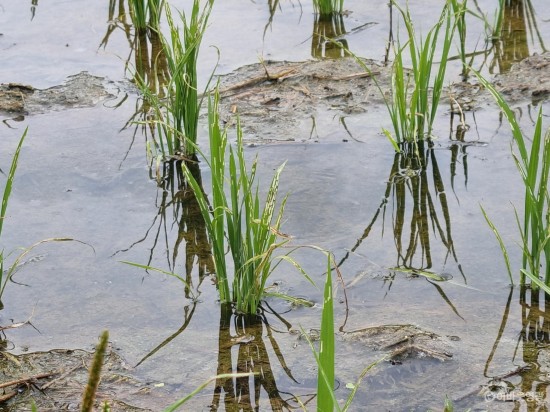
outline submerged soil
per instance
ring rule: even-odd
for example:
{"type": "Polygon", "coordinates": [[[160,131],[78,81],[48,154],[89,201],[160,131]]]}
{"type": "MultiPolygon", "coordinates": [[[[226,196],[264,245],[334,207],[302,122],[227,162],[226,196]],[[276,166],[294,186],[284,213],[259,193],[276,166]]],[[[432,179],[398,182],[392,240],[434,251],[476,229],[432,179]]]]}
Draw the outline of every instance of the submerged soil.
{"type": "Polygon", "coordinates": [[[82,72],[68,77],[65,83],[60,85],[45,89],[39,89],[35,88],[31,85],[27,85],[15,83],[0,84],[0,113],[4,112],[17,115],[36,114],[54,110],[61,110],[73,108],[91,107],[109,98],[114,96],[108,89],[112,88],[114,83],[106,81],[106,79],[102,77],[92,75],[87,72],[82,72]]]}
{"type": "MultiPolygon", "coordinates": [[[[245,139],[250,143],[286,142],[296,140],[295,131],[306,123],[310,124],[313,133],[318,118],[328,113],[341,118],[368,112],[384,105],[391,92],[391,66],[371,60],[348,57],[339,59],[298,62],[285,62],[267,61],[242,67],[231,73],[220,77],[221,115],[224,122],[234,125],[239,117],[245,133],[245,139]]],[[[66,83],[46,89],[37,89],[30,85],[10,83],[0,85],[0,111],[15,116],[19,115],[43,113],[48,111],[93,106],[116,95],[120,86],[101,77],[83,72],[67,77],[66,83]]],[[[508,102],[531,101],[535,104],[550,97],[550,53],[532,56],[514,65],[508,73],[496,76],[494,83],[497,89],[507,96],[508,102]]],[[[452,84],[444,94],[443,103],[450,102],[460,105],[460,110],[473,110],[491,99],[472,77],[466,82],[452,84]]]]}
{"type": "MultiPolygon", "coordinates": [[[[296,130],[301,130],[307,124],[311,130],[310,140],[317,141],[314,137],[315,128],[320,128],[324,117],[340,117],[341,121],[354,115],[380,110],[385,104],[384,98],[391,98],[391,67],[371,60],[348,58],[300,62],[273,62],[269,61],[242,67],[234,72],[221,78],[221,110],[223,121],[235,125],[238,116],[244,131],[244,139],[250,143],[260,143],[304,141],[304,137],[296,138],[296,130]]],[[[507,96],[507,100],[512,104],[522,101],[540,102],[550,96],[550,53],[532,56],[513,66],[510,72],[496,77],[495,88],[507,96]]],[[[449,106],[452,102],[453,112],[470,111],[492,102],[492,98],[478,83],[473,74],[468,81],[450,85],[443,95],[442,104],[449,106]]]]}

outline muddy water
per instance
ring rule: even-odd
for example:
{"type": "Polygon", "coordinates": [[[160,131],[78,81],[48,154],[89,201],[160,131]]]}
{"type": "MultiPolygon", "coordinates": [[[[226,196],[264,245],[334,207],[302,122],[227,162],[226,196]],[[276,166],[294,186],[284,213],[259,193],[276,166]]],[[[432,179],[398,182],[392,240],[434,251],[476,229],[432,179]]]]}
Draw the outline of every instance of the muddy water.
{"type": "MultiPolygon", "coordinates": [[[[158,408],[140,399],[134,403],[157,411],[212,376],[249,359],[248,348],[253,347],[262,355],[255,362],[265,366],[260,401],[262,411],[277,403],[293,405],[292,395],[306,401],[315,390],[316,369],[306,343],[296,332],[300,325],[309,330],[319,328],[320,306],[295,308],[278,301],[268,301],[276,315],[264,313],[269,326],[248,325],[244,330],[221,309],[210,278],[203,279],[197,304],[186,298],[184,288],[174,279],[136,269],[119,262],[127,260],[185,273],[185,255],[191,255],[191,246],[181,243],[175,264],[173,254],[179,236],[169,193],[159,190],[148,169],[143,135],[123,127],[135,111],[137,95],[124,78],[124,62],[130,51],[123,19],[110,19],[107,4],[76,2],[43,3],[0,2],[2,82],[26,83],[43,90],[63,83],[68,76],[85,71],[104,78],[108,95],[90,107],[45,110],[40,114],[4,114],[0,143],[0,168],[5,171],[22,130],[29,126],[2,239],[6,251],[54,236],[69,236],[87,243],[48,244],[36,249],[14,280],[30,286],[10,285],[3,298],[2,325],[31,318],[33,326],[5,331],[9,351],[15,354],[61,348],[91,348],[101,330],[109,329],[114,349],[131,365],[141,364],[131,371],[158,401],[158,408]],[[99,46],[112,27],[105,46],[99,46]]],[[[518,239],[511,202],[521,209],[522,188],[510,151],[509,126],[501,124],[496,108],[486,102],[474,113],[465,113],[470,129],[460,142],[450,130],[450,116],[443,111],[436,125],[439,137],[432,148],[424,147],[425,175],[405,156],[397,157],[379,130],[386,110],[378,105],[345,118],[351,137],[330,108],[319,109],[315,134],[309,117],[301,118],[285,143],[248,146],[247,156],[260,155],[260,180],[267,183],[274,168],[287,159],[281,189],[290,193],[283,230],[294,236],[294,244],[314,244],[333,250],[346,282],[349,310],[346,318],[343,291],[338,290],[337,321],[343,333],[381,325],[410,324],[448,339],[449,361],[423,356],[381,363],[362,383],[356,399],[357,410],[439,410],[446,394],[461,408],[508,410],[528,402],[519,392],[549,396],[529,382],[545,383],[548,354],[534,346],[535,337],[544,344],[544,335],[519,339],[528,315],[517,288],[511,291],[499,248],[479,209],[482,203],[510,247],[512,261],[519,266],[519,252],[513,245],[518,239]],[[509,383],[516,388],[516,403],[486,402],[482,390],[491,384],[502,385],[509,383]],[[419,234],[414,255],[406,259],[411,225],[423,223],[414,216],[415,205],[429,218],[430,229],[419,234]],[[449,279],[439,283],[410,273],[407,268],[421,268],[449,279]],[[425,195],[416,205],[408,191],[415,188],[425,195]],[[532,374],[511,372],[530,364],[532,374]],[[401,240],[396,240],[397,228],[402,228],[401,240]],[[442,230],[431,228],[436,221],[442,230]]],[[[216,5],[204,45],[216,45],[221,51],[220,74],[257,62],[259,54],[267,59],[301,61],[312,57],[312,6],[289,1],[279,4],[270,23],[269,3],[226,1],[216,5]],[[243,14],[249,16],[246,26],[240,23],[243,14]]],[[[366,58],[383,60],[388,36],[387,6],[349,2],[345,6],[354,13],[344,19],[350,49],[366,58]]],[[[355,380],[362,368],[388,352],[338,335],[338,398],[347,397],[346,384],[355,380]]],[[[475,59],[487,74],[509,67],[509,55],[518,60],[544,48],[536,35],[507,53],[489,52],[485,65],[481,55],[475,59]]],[[[290,268],[278,270],[273,279],[281,290],[319,302],[320,294],[290,268]]],[[[300,250],[295,256],[320,284],[323,280],[324,262],[318,254],[300,250]]],[[[532,2],[541,41],[550,42],[549,17],[542,1],[532,2]]],[[[209,388],[187,410],[209,410],[209,404],[221,402],[209,388]]],[[[201,62],[203,82],[208,77],[217,55],[205,46],[201,62]]],[[[531,100],[518,101],[524,128],[531,130],[531,100]]],[[[483,27],[473,20],[470,50],[474,49],[483,27]]],[[[436,18],[420,14],[417,1],[409,4],[421,21],[436,18]]],[[[492,18],[494,7],[480,1],[478,6],[492,18]]],[[[459,81],[460,66],[451,68],[449,78],[459,81]]],[[[199,267],[195,263],[192,276],[195,287],[199,282],[199,267]]],[[[206,145],[205,125],[202,121],[201,142],[206,145]]],[[[202,179],[209,181],[208,169],[201,167],[202,179]]],[[[192,232],[192,220],[186,220],[186,233],[192,232]]]]}

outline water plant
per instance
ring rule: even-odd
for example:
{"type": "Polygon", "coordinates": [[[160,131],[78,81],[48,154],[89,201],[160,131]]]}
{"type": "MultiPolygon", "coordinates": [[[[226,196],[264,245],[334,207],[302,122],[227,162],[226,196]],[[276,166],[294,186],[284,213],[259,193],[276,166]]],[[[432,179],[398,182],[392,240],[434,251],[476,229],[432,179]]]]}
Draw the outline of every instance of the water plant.
{"type": "Polygon", "coordinates": [[[455,16],[456,25],[456,29],[458,33],[459,39],[459,54],[462,65],[462,77],[465,82],[467,79],[470,65],[467,61],[466,44],[467,25],[466,22],[466,13],[468,10],[467,4],[468,0],[451,0],[450,2],[452,10],[455,16]]]}
{"type": "MultiPolygon", "coordinates": [[[[8,204],[12,189],[19,158],[22,146],[28,131],[27,127],[19,141],[19,142],[15,152],[12,158],[10,169],[8,173],[6,183],[5,182],[0,211],[0,240],[2,236],[3,226],[6,215],[8,204]]],[[[0,251],[0,309],[2,306],[1,299],[7,284],[10,280],[12,275],[15,270],[15,264],[6,269],[5,268],[4,264],[6,256],[3,248],[0,251]]]]}
{"type": "Polygon", "coordinates": [[[313,6],[315,13],[323,17],[329,17],[335,14],[340,14],[343,12],[344,0],[313,0],[313,6]]]}
{"type": "Polygon", "coordinates": [[[332,255],[326,252],[327,258],[327,269],[324,290],[324,294],[319,345],[319,350],[315,349],[313,342],[302,328],[302,333],[306,338],[314,355],[318,367],[317,386],[317,412],[331,412],[335,411],[344,412],[349,410],[361,382],[368,372],[380,362],[385,359],[383,358],[371,364],[364,368],[355,383],[345,385],[352,389],[343,407],[340,406],[334,392],[335,374],[335,346],[334,323],[334,299],[332,281],[332,267],[335,267],[332,255]]]}
{"type": "Polygon", "coordinates": [[[157,30],[160,23],[160,12],[163,6],[164,0],[128,0],[130,11],[130,16],[136,30],[145,30],[149,27],[157,30]]]}
{"type": "MultiPolygon", "coordinates": [[[[523,221],[515,210],[517,224],[521,234],[521,246],[523,255],[520,284],[524,284],[527,277],[535,287],[539,287],[550,294],[550,199],[548,183],[550,175],[550,128],[543,132],[542,119],[543,121],[542,107],[539,111],[532,138],[530,152],[526,146],[528,140],[524,135],[515,116],[514,112],[505,100],[492,85],[477,72],[474,72],[482,84],[493,96],[511,127],[513,140],[520,155],[513,153],[515,163],[525,187],[523,221]]],[[[513,278],[506,248],[497,230],[490,220],[487,214],[482,208],[485,217],[497,237],[505,259],[511,282],[513,285],[513,278]]]]}
{"type": "Polygon", "coordinates": [[[287,197],[281,200],[277,211],[279,180],[284,164],[277,169],[269,187],[265,202],[261,202],[256,176],[257,158],[249,170],[246,165],[240,125],[237,126],[237,148],[229,147],[229,158],[227,162],[227,131],[221,128],[218,110],[219,95],[217,90],[209,100],[209,122],[210,160],[203,156],[211,172],[211,202],[209,203],[201,187],[188,167],[183,164],[185,176],[195,193],[211,242],[221,302],[234,302],[238,311],[245,313],[255,313],[262,298],[267,295],[265,291],[267,279],[278,264],[283,260],[289,261],[305,274],[301,268],[287,253],[276,257],[274,253],[289,241],[288,237],[279,232],[287,197]],[[234,277],[231,283],[226,258],[227,249],[232,257],[234,277]],[[273,265],[275,258],[280,259],[273,265]]]}
{"type": "Polygon", "coordinates": [[[393,127],[394,135],[387,130],[383,130],[387,137],[394,143],[394,147],[403,142],[414,142],[431,137],[432,127],[441,97],[449,53],[456,26],[455,16],[451,7],[451,1],[448,0],[444,6],[438,21],[428,32],[425,38],[418,37],[408,8],[403,8],[394,1],[392,3],[400,13],[405,26],[408,39],[403,45],[397,35],[394,60],[392,67],[392,95],[390,100],[385,97],[386,106],[389,112],[393,127]],[[438,68],[432,78],[437,49],[441,41],[441,52],[439,56],[438,68]],[[410,71],[405,68],[405,58],[410,59],[412,66],[410,71]]]}
{"type": "Polygon", "coordinates": [[[151,149],[154,155],[160,155],[164,161],[178,154],[191,157],[195,152],[199,111],[203,100],[199,95],[198,88],[197,60],[201,43],[214,2],[210,0],[201,8],[199,0],[194,0],[190,15],[182,11],[178,12],[180,19],[183,24],[183,29],[179,28],[173,18],[170,6],[166,4],[164,8],[170,33],[169,38],[161,36],[164,54],[170,78],[165,86],[159,85],[159,92],[150,88],[148,84],[142,80],[138,82],[139,87],[151,109],[152,122],[156,125],[157,136],[151,149]]]}

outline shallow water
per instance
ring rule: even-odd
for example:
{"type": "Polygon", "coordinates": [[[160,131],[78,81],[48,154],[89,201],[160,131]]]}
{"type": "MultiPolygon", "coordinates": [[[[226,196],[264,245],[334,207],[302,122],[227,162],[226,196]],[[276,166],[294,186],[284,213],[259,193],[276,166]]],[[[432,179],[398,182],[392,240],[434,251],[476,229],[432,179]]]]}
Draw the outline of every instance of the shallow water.
{"type": "MultiPolygon", "coordinates": [[[[74,1],[37,4],[32,18],[30,3],[0,2],[0,48],[3,62],[1,83],[18,82],[44,88],[62,83],[67,76],[86,70],[114,81],[107,88],[114,96],[93,107],[53,111],[1,125],[0,168],[5,171],[24,127],[29,126],[29,135],[24,145],[2,238],[5,250],[55,236],[73,237],[86,243],[51,243],[34,250],[35,259],[20,270],[15,280],[31,286],[9,285],[3,300],[2,323],[22,321],[32,315],[33,326],[5,332],[12,353],[60,348],[91,348],[101,330],[108,328],[115,348],[132,366],[140,362],[149,352],[181,329],[185,329],[132,371],[163,397],[162,407],[217,373],[221,363],[217,354],[231,352],[235,363],[247,345],[228,347],[219,341],[221,316],[216,291],[208,278],[204,279],[197,305],[185,298],[183,287],[174,279],[126,266],[121,259],[169,269],[178,233],[170,206],[163,210],[162,193],[149,175],[143,137],[130,129],[121,130],[135,110],[136,95],[124,81],[124,62],[130,51],[124,30],[116,27],[105,46],[99,47],[109,27],[107,3],[74,1]]],[[[524,397],[513,403],[485,402],[479,387],[488,384],[491,376],[504,375],[527,363],[538,367],[534,383],[546,383],[545,351],[533,361],[528,343],[519,345],[524,359],[514,352],[526,316],[517,287],[512,294],[499,247],[480,211],[481,202],[510,247],[512,263],[520,265],[512,203],[521,210],[522,186],[510,152],[509,126],[501,125],[496,108],[489,106],[466,118],[471,127],[464,144],[448,139],[449,118],[443,111],[435,126],[441,135],[430,152],[424,189],[432,198],[443,232],[429,230],[431,270],[452,280],[437,283],[388,269],[399,264],[393,225],[397,201],[406,201],[402,249],[407,250],[413,205],[412,197],[398,192],[399,184],[414,184],[414,178],[405,174],[390,190],[386,208],[377,213],[387,189],[396,156],[377,125],[385,113],[381,108],[347,120],[360,142],[340,137],[346,135],[335,119],[333,130],[319,129],[319,143],[311,144],[309,127],[295,131],[299,142],[246,148],[247,156],[260,155],[260,180],[267,183],[274,168],[287,159],[280,190],[290,193],[283,230],[293,236],[295,244],[314,244],[333,250],[347,285],[349,311],[346,319],[342,291],[338,290],[337,321],[347,331],[383,324],[413,324],[443,336],[459,336],[452,346],[453,360],[409,359],[401,364],[382,363],[365,378],[357,394],[357,410],[439,410],[447,394],[459,408],[502,410],[527,407],[524,397]],[[503,333],[499,336],[500,322],[510,297],[510,309],[503,333]],[[454,254],[441,238],[452,238],[454,254]]],[[[216,4],[203,45],[214,45],[220,49],[220,74],[257,61],[259,55],[274,60],[304,60],[311,57],[312,6],[289,1],[280,4],[269,27],[269,4],[229,0],[216,4]],[[240,23],[243,15],[249,16],[246,26],[240,23]]],[[[314,393],[316,370],[308,345],[274,314],[265,314],[274,331],[249,332],[257,342],[263,336],[261,364],[271,365],[273,378],[267,378],[260,398],[261,410],[268,410],[274,380],[282,399],[314,393]],[[291,378],[281,365],[280,354],[292,371],[291,378]]],[[[375,22],[346,36],[350,49],[364,57],[383,60],[388,33],[387,6],[348,1],[345,6],[354,13],[344,19],[347,31],[375,22]]],[[[338,340],[338,399],[348,396],[345,384],[354,380],[365,366],[383,355],[361,345],[338,340]]],[[[294,309],[278,300],[269,303],[294,328],[317,329],[320,319],[320,307],[294,309]]],[[[281,290],[319,302],[321,294],[288,267],[273,274],[281,290]]],[[[318,253],[299,251],[295,256],[320,284],[323,280],[324,262],[318,253]]],[[[542,40],[550,43],[550,18],[542,0],[532,2],[542,40]]],[[[205,82],[216,60],[216,52],[203,46],[201,79],[205,82]]],[[[190,410],[206,410],[215,399],[211,387],[196,398],[190,410]]],[[[533,386],[525,390],[531,376],[518,374],[506,379],[526,391],[544,391],[533,386]]],[[[436,17],[426,13],[425,2],[409,2],[420,22],[436,17]]],[[[419,245],[410,266],[429,267],[419,245]]],[[[523,111],[522,124],[530,131],[529,103],[518,105],[523,111]]],[[[185,246],[180,246],[175,270],[184,272],[185,246]]],[[[537,36],[528,38],[529,53],[542,51],[537,36]]],[[[475,48],[481,25],[472,23],[471,48],[475,48]]],[[[480,8],[492,16],[491,2],[479,2],[480,8]]],[[[451,68],[449,78],[458,81],[459,66],[451,68]]],[[[497,59],[493,70],[484,65],[487,72],[508,66],[497,59]]],[[[201,124],[203,146],[206,138],[204,120],[201,124]]],[[[208,171],[202,166],[202,178],[208,181],[208,171]]],[[[194,266],[193,281],[198,282],[198,268],[194,266]]],[[[525,57],[522,47],[513,56],[525,57]]]]}

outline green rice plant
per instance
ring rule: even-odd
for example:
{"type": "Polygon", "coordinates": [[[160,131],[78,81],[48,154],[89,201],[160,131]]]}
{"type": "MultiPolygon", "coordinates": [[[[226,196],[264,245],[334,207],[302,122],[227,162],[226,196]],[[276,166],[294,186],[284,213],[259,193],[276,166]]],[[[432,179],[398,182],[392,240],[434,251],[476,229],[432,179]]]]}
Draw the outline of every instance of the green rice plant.
{"type": "Polygon", "coordinates": [[[170,33],[169,39],[161,35],[164,53],[170,78],[163,91],[156,92],[150,89],[145,81],[138,81],[138,85],[146,100],[151,108],[153,121],[156,126],[158,136],[153,148],[165,160],[169,157],[179,154],[190,156],[195,153],[199,112],[203,98],[199,96],[197,88],[198,79],[197,70],[197,63],[200,46],[214,2],[209,0],[201,10],[200,0],[194,0],[190,16],[180,11],[179,16],[183,24],[183,31],[178,27],[173,18],[169,4],[164,7],[170,33]]]}
{"type": "Polygon", "coordinates": [[[403,44],[397,39],[395,57],[392,68],[392,96],[391,101],[386,100],[386,105],[389,112],[395,135],[384,129],[386,136],[398,144],[404,142],[415,142],[431,136],[432,128],[442,92],[449,52],[457,23],[451,8],[451,1],[448,0],[444,6],[438,21],[428,32],[425,38],[417,37],[415,29],[408,8],[403,8],[393,1],[392,2],[401,14],[409,39],[403,44]],[[435,54],[440,41],[442,41],[442,47],[437,70],[434,77],[432,72],[435,64],[435,54]],[[405,68],[404,58],[407,51],[412,64],[410,71],[405,68]],[[443,27],[443,34],[441,39],[440,31],[443,27]]]}
{"type": "Polygon", "coordinates": [[[130,12],[130,16],[136,30],[136,31],[145,30],[149,27],[157,31],[160,23],[160,12],[163,6],[164,0],[128,0],[130,12]]]}
{"type": "Polygon", "coordinates": [[[254,375],[250,373],[232,373],[230,374],[223,374],[215,376],[209,379],[205,382],[200,385],[192,392],[188,395],[172,404],[163,410],[165,412],[173,412],[179,409],[183,405],[199,393],[211,383],[221,379],[244,378],[254,375]]]}
{"type": "MultiPolygon", "coordinates": [[[[20,140],[13,156],[10,168],[4,188],[1,207],[0,210],[0,240],[2,233],[4,220],[6,216],[8,204],[12,189],[19,158],[22,146],[28,131],[28,128],[26,128],[20,140]]],[[[2,305],[1,299],[6,286],[11,279],[11,275],[15,269],[14,265],[10,266],[9,270],[5,270],[4,263],[6,256],[4,253],[4,249],[0,249],[0,309],[2,305]]]]}
{"type": "Polygon", "coordinates": [[[344,5],[344,0],[313,0],[313,4],[314,12],[322,17],[329,17],[335,14],[342,14],[344,5]]]}
{"type": "MultiPolygon", "coordinates": [[[[515,163],[522,178],[525,188],[523,221],[521,221],[516,210],[516,220],[521,233],[523,258],[520,280],[521,285],[525,283],[525,277],[529,278],[532,283],[550,293],[550,199],[548,182],[550,175],[550,128],[543,132],[542,123],[543,116],[542,109],[539,111],[531,143],[531,148],[528,152],[525,138],[513,111],[494,87],[476,71],[474,71],[482,85],[492,94],[511,127],[513,140],[519,150],[519,155],[513,153],[515,163]],[[544,280],[540,280],[541,275],[544,280]]],[[[506,260],[507,252],[503,242],[498,240],[506,260]]],[[[498,234],[494,225],[490,224],[494,231],[498,234]]],[[[486,218],[490,223],[489,219],[485,214],[486,218]]],[[[501,238],[497,234],[497,239],[501,238]]]]}
{"type": "Polygon", "coordinates": [[[338,411],[343,412],[348,411],[350,407],[361,382],[368,372],[385,358],[383,358],[365,367],[355,383],[346,385],[352,389],[343,407],[340,407],[334,392],[335,372],[335,350],[333,288],[332,285],[332,266],[336,267],[331,254],[327,252],[323,252],[327,254],[327,275],[325,280],[324,295],[319,344],[319,350],[316,350],[310,338],[302,328],[302,333],[308,341],[318,366],[317,389],[317,412],[327,412],[338,411]]]}
{"type": "Polygon", "coordinates": [[[210,156],[209,160],[203,155],[211,171],[211,202],[210,205],[200,185],[195,179],[189,168],[184,163],[183,168],[185,176],[195,193],[211,242],[221,302],[234,302],[238,311],[245,313],[255,313],[262,298],[267,295],[265,291],[267,279],[278,264],[284,260],[289,261],[311,282],[303,270],[287,253],[277,257],[273,254],[290,240],[279,231],[287,197],[283,198],[276,211],[279,180],[284,164],[277,169],[269,187],[265,202],[260,201],[259,186],[255,181],[257,165],[257,158],[249,170],[246,165],[243,148],[241,127],[237,126],[237,148],[229,147],[229,159],[227,163],[227,131],[221,129],[218,110],[219,95],[217,90],[209,100],[209,122],[210,156]],[[226,255],[227,249],[232,257],[234,275],[230,286],[226,255]],[[273,264],[276,258],[278,263],[273,264]]]}
{"type": "MultiPolygon", "coordinates": [[[[2,297],[8,284],[12,279],[15,274],[24,262],[24,258],[35,248],[44,243],[70,241],[76,241],[80,243],[85,243],[69,238],[52,238],[39,241],[27,248],[23,248],[21,252],[10,265],[6,264],[6,260],[12,253],[5,253],[4,249],[0,249],[0,309],[3,309],[2,297]]],[[[4,188],[0,213],[0,240],[2,234],[4,221],[6,217],[8,202],[11,194],[16,171],[22,146],[28,131],[27,127],[19,141],[19,142],[13,157],[4,188]]]]}
{"type": "Polygon", "coordinates": [[[465,82],[467,78],[469,70],[469,65],[467,61],[466,44],[466,36],[467,32],[466,17],[466,12],[468,11],[467,4],[468,0],[451,0],[450,3],[455,17],[456,25],[456,29],[458,33],[459,39],[459,54],[462,65],[462,77],[465,82]]]}
{"type": "MultiPolygon", "coordinates": [[[[28,131],[27,127],[19,141],[18,145],[12,159],[11,165],[7,176],[7,180],[5,184],[3,193],[2,202],[0,210],[0,239],[1,237],[3,228],[3,224],[6,214],[8,203],[11,193],[13,185],[13,182],[17,168],[20,152],[24,141],[28,131]]],[[[0,273],[0,281],[1,279],[2,273],[0,273]]]]}

